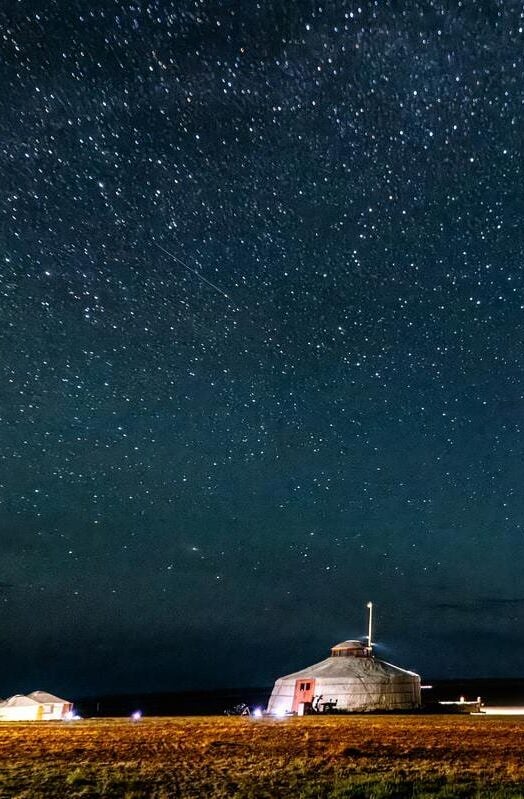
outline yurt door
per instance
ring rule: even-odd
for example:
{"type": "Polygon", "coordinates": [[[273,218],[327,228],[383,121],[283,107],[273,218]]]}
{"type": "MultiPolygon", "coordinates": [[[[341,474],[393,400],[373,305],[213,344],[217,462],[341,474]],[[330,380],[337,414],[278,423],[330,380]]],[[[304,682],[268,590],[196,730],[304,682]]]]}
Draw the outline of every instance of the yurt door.
{"type": "Polygon", "coordinates": [[[315,680],[310,678],[301,678],[303,679],[296,680],[293,704],[292,709],[293,712],[298,712],[299,706],[302,703],[312,702],[315,690],[315,680]]]}

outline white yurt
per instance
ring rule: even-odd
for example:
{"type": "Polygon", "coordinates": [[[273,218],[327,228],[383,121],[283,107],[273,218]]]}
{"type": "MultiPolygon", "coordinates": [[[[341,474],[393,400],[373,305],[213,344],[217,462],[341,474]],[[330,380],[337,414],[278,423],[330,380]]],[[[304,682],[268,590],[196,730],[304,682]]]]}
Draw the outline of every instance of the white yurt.
{"type": "Polygon", "coordinates": [[[71,712],[73,707],[72,703],[47,692],[38,690],[31,693],[28,696],[39,703],[42,707],[42,720],[59,720],[64,718],[71,712]]]}
{"type": "Polygon", "coordinates": [[[419,675],[378,659],[374,656],[371,641],[371,623],[372,603],[368,603],[369,615],[369,632],[367,645],[358,640],[346,640],[332,647],[330,657],[310,666],[276,680],[268,705],[268,713],[279,715],[290,713],[324,712],[328,711],[359,712],[409,710],[419,708],[421,704],[421,683],[419,675]]]}
{"type": "Polygon", "coordinates": [[[0,703],[0,721],[26,721],[39,720],[40,708],[39,703],[27,696],[21,695],[14,695],[0,703]]]}
{"type": "Polygon", "coordinates": [[[59,720],[64,719],[72,709],[72,703],[42,691],[36,691],[29,695],[15,695],[0,703],[0,721],[36,721],[59,720]]]}

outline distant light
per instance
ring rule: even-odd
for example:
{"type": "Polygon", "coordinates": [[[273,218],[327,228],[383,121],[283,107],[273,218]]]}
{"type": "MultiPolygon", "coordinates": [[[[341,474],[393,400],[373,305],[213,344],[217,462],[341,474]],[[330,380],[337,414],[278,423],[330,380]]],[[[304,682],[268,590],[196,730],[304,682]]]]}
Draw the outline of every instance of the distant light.
{"type": "Polygon", "coordinates": [[[492,715],[524,715],[524,706],[508,706],[506,707],[483,707],[481,712],[485,714],[492,715]]]}
{"type": "Polygon", "coordinates": [[[137,710],[131,714],[131,718],[133,721],[137,721],[141,720],[143,715],[142,712],[143,711],[137,710]]]}
{"type": "Polygon", "coordinates": [[[262,709],[259,707],[255,707],[252,714],[254,718],[260,718],[263,716],[262,709]]]}

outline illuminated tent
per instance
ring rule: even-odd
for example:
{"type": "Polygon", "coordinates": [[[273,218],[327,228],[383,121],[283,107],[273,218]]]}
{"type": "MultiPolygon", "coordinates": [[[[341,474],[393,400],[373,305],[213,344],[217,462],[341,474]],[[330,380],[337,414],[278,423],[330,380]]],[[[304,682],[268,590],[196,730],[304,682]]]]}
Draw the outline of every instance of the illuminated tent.
{"type": "Polygon", "coordinates": [[[42,691],[34,691],[27,696],[36,701],[43,706],[43,720],[61,719],[71,712],[73,707],[72,703],[49,693],[42,691]]]}
{"type": "Polygon", "coordinates": [[[27,696],[21,695],[14,695],[0,703],[0,720],[5,721],[22,721],[39,720],[40,707],[39,703],[27,696]]]}
{"type": "Polygon", "coordinates": [[[301,713],[311,708],[322,710],[332,707],[338,711],[368,712],[382,710],[405,710],[419,708],[421,702],[420,679],[419,675],[375,658],[370,648],[355,639],[336,644],[331,650],[331,656],[316,664],[276,680],[268,705],[268,713],[283,714],[287,712],[301,713]]]}
{"type": "Polygon", "coordinates": [[[16,695],[9,698],[0,703],[0,721],[36,721],[59,720],[65,717],[67,713],[71,711],[72,707],[71,703],[42,691],[36,691],[27,696],[23,695],[16,695]]]}

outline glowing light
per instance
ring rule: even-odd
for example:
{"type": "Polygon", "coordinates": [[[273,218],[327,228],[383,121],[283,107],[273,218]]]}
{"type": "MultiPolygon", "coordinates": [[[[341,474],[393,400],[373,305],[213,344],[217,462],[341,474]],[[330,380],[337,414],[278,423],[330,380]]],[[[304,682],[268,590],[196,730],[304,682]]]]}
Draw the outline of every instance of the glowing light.
{"type": "Polygon", "coordinates": [[[482,707],[482,714],[493,715],[510,715],[512,716],[517,715],[524,716],[524,706],[507,706],[503,707],[497,706],[492,707],[482,707]]]}
{"type": "Polygon", "coordinates": [[[134,721],[138,721],[142,719],[142,711],[138,710],[135,710],[131,715],[131,719],[134,721]]]}
{"type": "Polygon", "coordinates": [[[261,718],[263,714],[262,711],[262,710],[260,707],[256,707],[253,711],[252,715],[253,715],[254,718],[261,718]]]}

